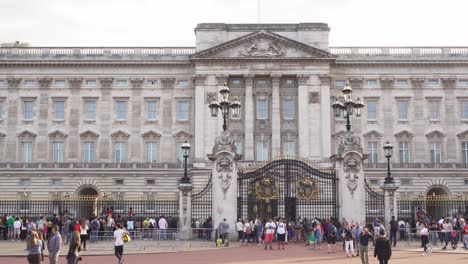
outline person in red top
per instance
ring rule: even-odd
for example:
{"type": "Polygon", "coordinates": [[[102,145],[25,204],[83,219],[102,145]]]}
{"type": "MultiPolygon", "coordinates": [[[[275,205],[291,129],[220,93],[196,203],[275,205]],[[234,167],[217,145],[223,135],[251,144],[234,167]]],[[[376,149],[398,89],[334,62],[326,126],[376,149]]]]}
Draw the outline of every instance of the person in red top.
{"type": "Polygon", "coordinates": [[[468,224],[465,224],[464,229],[464,243],[465,249],[468,249],[468,224]]]}
{"type": "Polygon", "coordinates": [[[78,220],[75,220],[74,229],[74,231],[76,231],[80,232],[81,230],[81,225],[80,225],[78,220]]]}

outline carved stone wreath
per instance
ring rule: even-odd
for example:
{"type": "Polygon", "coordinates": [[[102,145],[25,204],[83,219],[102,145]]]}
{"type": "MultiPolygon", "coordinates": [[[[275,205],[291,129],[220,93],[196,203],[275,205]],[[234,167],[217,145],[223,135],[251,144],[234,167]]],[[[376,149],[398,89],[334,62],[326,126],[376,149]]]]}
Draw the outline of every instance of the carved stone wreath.
{"type": "Polygon", "coordinates": [[[344,166],[344,171],[346,174],[345,179],[346,177],[346,181],[347,187],[351,194],[351,198],[354,199],[354,193],[356,190],[358,186],[358,180],[359,178],[358,173],[361,169],[360,163],[355,159],[352,157],[345,161],[344,166]]]}

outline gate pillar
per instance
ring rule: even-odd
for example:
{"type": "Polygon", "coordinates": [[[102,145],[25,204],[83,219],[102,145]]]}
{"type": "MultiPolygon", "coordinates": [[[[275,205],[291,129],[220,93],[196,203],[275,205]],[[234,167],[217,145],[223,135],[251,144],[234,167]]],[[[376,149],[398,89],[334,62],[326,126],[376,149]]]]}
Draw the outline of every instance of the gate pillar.
{"type": "Polygon", "coordinates": [[[186,183],[179,181],[178,187],[179,191],[179,227],[180,239],[186,240],[190,239],[192,234],[191,227],[192,218],[191,205],[191,195],[193,187],[192,188],[192,183],[186,183]]]}
{"type": "Polygon", "coordinates": [[[336,171],[338,180],[338,194],[339,217],[344,218],[350,223],[358,221],[363,225],[365,224],[365,207],[365,186],[363,166],[363,161],[367,158],[367,154],[363,154],[363,149],[359,137],[354,136],[349,130],[341,140],[337,154],[331,157],[335,162],[336,171]]]}
{"type": "Polygon", "coordinates": [[[236,148],[234,143],[234,139],[231,135],[229,131],[223,131],[220,136],[216,137],[212,153],[207,156],[212,162],[212,211],[213,228],[217,228],[219,224],[225,217],[229,227],[230,238],[236,237],[237,199],[237,181],[238,177],[237,166],[237,161],[242,157],[236,153],[236,148]]]}
{"type": "MultiPolygon", "coordinates": [[[[399,221],[398,220],[397,213],[396,207],[397,209],[397,202],[395,196],[396,191],[399,187],[394,183],[384,183],[384,184],[381,188],[384,192],[384,222],[382,222],[388,233],[389,231],[390,233],[390,225],[391,217],[395,215],[395,220],[399,221]]],[[[391,234],[387,234],[388,236],[391,234]]]]}

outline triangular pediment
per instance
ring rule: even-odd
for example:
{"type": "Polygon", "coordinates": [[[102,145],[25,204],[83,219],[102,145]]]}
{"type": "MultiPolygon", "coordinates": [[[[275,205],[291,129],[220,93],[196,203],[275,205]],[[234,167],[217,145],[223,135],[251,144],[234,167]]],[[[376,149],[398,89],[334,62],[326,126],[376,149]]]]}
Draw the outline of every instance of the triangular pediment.
{"type": "Polygon", "coordinates": [[[34,133],[30,131],[26,130],[25,130],[21,132],[17,135],[20,138],[27,139],[31,139],[36,137],[37,135],[34,133]]]}
{"type": "Polygon", "coordinates": [[[368,132],[364,134],[363,133],[363,137],[367,139],[378,139],[382,138],[383,134],[378,132],[374,130],[368,132]]]}
{"type": "Polygon", "coordinates": [[[444,133],[437,130],[435,130],[431,132],[427,134],[426,133],[426,137],[431,140],[439,140],[444,138],[445,136],[445,134],[444,133]]]}
{"type": "Polygon", "coordinates": [[[458,138],[464,140],[468,140],[468,130],[465,130],[465,131],[458,134],[457,135],[458,138]]]}
{"type": "Polygon", "coordinates": [[[154,131],[150,130],[151,131],[148,131],[142,134],[142,137],[146,139],[153,138],[160,138],[161,136],[162,135],[154,131]]]}
{"type": "Polygon", "coordinates": [[[180,131],[178,132],[173,134],[173,137],[177,139],[188,139],[192,137],[192,135],[184,131],[180,131]]]}
{"type": "Polygon", "coordinates": [[[80,134],[80,137],[83,138],[95,138],[99,137],[99,134],[96,133],[92,131],[88,130],[80,134]]]}
{"type": "Polygon", "coordinates": [[[328,52],[288,38],[272,32],[271,31],[261,30],[240,37],[196,53],[191,56],[191,60],[218,59],[240,59],[244,60],[249,59],[299,59],[330,60],[334,60],[336,56],[328,52]]]}
{"type": "Polygon", "coordinates": [[[129,138],[130,136],[130,134],[125,132],[121,130],[119,130],[115,132],[110,135],[112,139],[113,138],[129,138]]]}
{"type": "Polygon", "coordinates": [[[65,133],[61,131],[57,130],[54,131],[48,134],[49,138],[54,139],[65,139],[68,135],[65,133]]]}
{"type": "Polygon", "coordinates": [[[404,130],[394,135],[396,139],[403,140],[407,139],[409,140],[413,138],[414,136],[414,134],[408,131],[404,130]]]}

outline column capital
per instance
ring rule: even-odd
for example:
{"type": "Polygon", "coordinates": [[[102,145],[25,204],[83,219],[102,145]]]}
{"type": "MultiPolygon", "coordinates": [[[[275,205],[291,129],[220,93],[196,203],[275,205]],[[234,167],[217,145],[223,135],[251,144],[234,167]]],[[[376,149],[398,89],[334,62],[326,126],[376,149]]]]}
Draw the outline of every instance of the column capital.
{"type": "Polygon", "coordinates": [[[298,83],[300,86],[303,85],[307,85],[311,75],[309,74],[298,74],[296,77],[298,81],[298,83]]]}
{"type": "Polygon", "coordinates": [[[280,74],[271,74],[270,76],[272,83],[273,86],[279,86],[281,79],[282,75],[280,74]]]}
{"type": "Polygon", "coordinates": [[[20,78],[7,78],[8,87],[11,88],[18,88],[20,84],[22,79],[20,78]]]}
{"type": "Polygon", "coordinates": [[[112,88],[113,80],[113,78],[103,78],[99,79],[99,81],[101,85],[102,88],[106,88],[108,89],[112,88]]]}
{"type": "Polygon", "coordinates": [[[245,74],[247,75],[243,75],[243,76],[245,83],[246,86],[250,85],[251,87],[253,84],[253,82],[255,78],[255,75],[249,74],[245,74]]]}
{"type": "Polygon", "coordinates": [[[207,76],[206,74],[195,74],[194,77],[194,81],[196,86],[204,86],[205,84],[205,83],[207,76]]]}
{"type": "Polygon", "coordinates": [[[442,78],[442,83],[444,88],[449,89],[454,89],[456,86],[456,78],[452,77],[447,77],[449,78],[442,78]]]}
{"type": "Polygon", "coordinates": [[[394,87],[394,79],[392,78],[382,78],[381,80],[380,78],[381,88],[384,89],[390,89],[394,87]]]}
{"type": "Polygon", "coordinates": [[[132,78],[131,77],[130,82],[132,86],[132,88],[142,88],[142,86],[144,82],[144,78],[132,78]]]}
{"type": "Polygon", "coordinates": [[[319,76],[319,80],[320,78],[321,85],[328,85],[328,87],[331,83],[331,79],[330,75],[326,74],[322,74],[320,75],[319,76]]]}
{"type": "Polygon", "coordinates": [[[82,86],[83,78],[72,78],[68,80],[69,84],[70,84],[70,88],[75,89],[80,89],[82,86]]]}
{"type": "Polygon", "coordinates": [[[161,78],[161,87],[164,88],[174,88],[175,82],[175,78],[161,78]]]}
{"type": "Polygon", "coordinates": [[[223,74],[218,74],[216,75],[217,85],[221,86],[226,85],[227,85],[227,81],[229,77],[229,75],[223,74]]]}
{"type": "Polygon", "coordinates": [[[363,82],[363,78],[350,78],[349,81],[350,86],[353,88],[362,88],[363,82]]]}
{"type": "MultiPolygon", "coordinates": [[[[39,88],[41,89],[45,89],[49,88],[52,82],[52,78],[41,78],[38,80],[39,88]]],[[[70,84],[71,86],[71,83],[69,79],[70,84]]]]}

